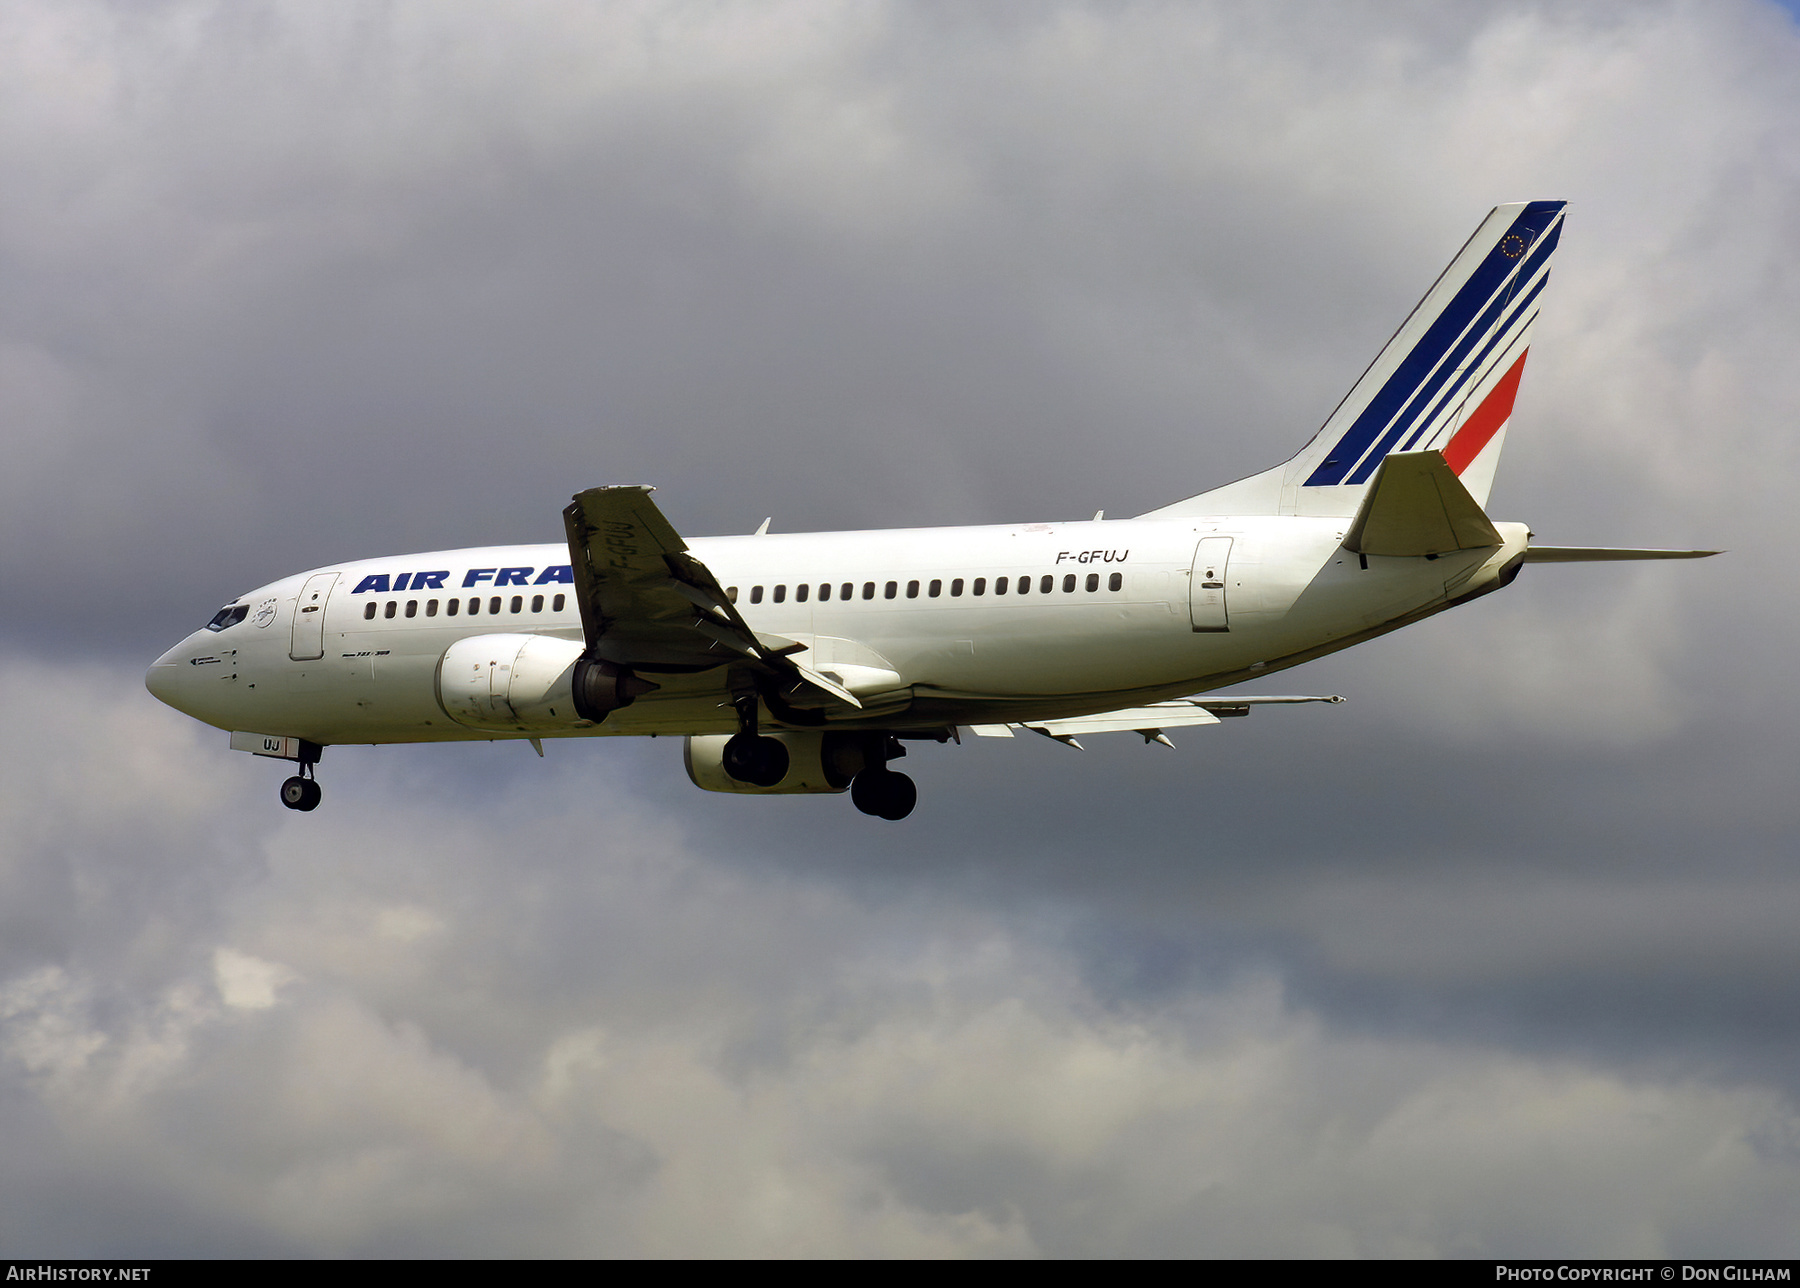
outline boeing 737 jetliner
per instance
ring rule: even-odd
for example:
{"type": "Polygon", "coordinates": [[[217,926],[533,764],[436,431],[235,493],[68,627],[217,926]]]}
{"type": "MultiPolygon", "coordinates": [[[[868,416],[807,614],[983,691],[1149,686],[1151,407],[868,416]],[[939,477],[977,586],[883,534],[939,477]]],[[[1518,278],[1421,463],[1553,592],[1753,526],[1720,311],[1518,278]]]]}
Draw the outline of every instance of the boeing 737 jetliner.
{"type": "Polygon", "coordinates": [[[1230,696],[1216,693],[1375,637],[1508,585],[1526,563],[1698,557],[1709,552],[1534,546],[1526,524],[1491,521],[1485,509],[1563,218],[1564,202],[1540,201],[1495,208],[1309,443],[1284,465],[1126,520],[807,534],[681,538],[641,485],[583,490],[563,512],[566,543],[441,551],[343,563],[277,580],[233,601],[149,668],[147,688],[165,703],[230,733],[233,748],[298,763],[280,791],[287,807],[311,811],[321,800],[314,767],[329,744],[526,739],[632,735],[684,735],[689,777],[705,790],[751,794],[844,792],[863,813],[900,820],[917,801],[913,780],[889,767],[910,742],[1034,732],[1075,745],[1078,736],[1128,730],[1167,744],[1166,729],[1215,723],[1262,703],[1339,702],[1337,697],[1230,696]]]}

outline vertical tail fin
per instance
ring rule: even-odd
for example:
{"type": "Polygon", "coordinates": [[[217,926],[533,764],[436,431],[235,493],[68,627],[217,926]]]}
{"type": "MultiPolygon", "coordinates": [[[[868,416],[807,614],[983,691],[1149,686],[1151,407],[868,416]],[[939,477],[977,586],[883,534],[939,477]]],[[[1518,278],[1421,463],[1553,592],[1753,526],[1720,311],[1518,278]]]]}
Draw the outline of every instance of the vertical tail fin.
{"type": "Polygon", "coordinates": [[[1382,461],[1392,452],[1438,450],[1479,504],[1486,504],[1522,370],[1540,295],[1562,230],[1565,202],[1543,201],[1496,206],[1306,447],[1282,466],[1149,513],[1158,516],[1253,514],[1353,516],[1382,461]]]}

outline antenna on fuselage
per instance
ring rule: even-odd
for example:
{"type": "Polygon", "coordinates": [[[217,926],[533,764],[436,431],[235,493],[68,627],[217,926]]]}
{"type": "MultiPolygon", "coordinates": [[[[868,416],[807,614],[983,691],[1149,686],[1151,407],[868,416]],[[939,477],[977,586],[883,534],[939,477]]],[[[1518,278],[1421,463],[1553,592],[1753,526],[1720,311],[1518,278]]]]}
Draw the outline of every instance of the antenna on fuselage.
{"type": "Polygon", "coordinates": [[[767,535],[770,524],[772,521],[772,516],[765,518],[755,531],[753,535],[761,536],[767,535]]]}

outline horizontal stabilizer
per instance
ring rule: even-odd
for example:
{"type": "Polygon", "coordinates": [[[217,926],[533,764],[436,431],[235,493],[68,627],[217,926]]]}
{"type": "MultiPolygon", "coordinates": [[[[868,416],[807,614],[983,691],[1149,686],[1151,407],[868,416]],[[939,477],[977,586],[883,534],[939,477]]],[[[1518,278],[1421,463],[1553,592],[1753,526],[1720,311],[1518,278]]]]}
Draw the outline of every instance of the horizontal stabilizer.
{"type": "Polygon", "coordinates": [[[1525,550],[1526,563],[1561,563],[1685,559],[1709,557],[1723,552],[1714,550],[1691,550],[1541,546],[1534,545],[1525,550]]]}
{"type": "Polygon", "coordinates": [[[1503,545],[1502,537],[1438,451],[1392,453],[1381,463],[1343,544],[1354,553],[1382,556],[1420,556],[1503,545]]]}

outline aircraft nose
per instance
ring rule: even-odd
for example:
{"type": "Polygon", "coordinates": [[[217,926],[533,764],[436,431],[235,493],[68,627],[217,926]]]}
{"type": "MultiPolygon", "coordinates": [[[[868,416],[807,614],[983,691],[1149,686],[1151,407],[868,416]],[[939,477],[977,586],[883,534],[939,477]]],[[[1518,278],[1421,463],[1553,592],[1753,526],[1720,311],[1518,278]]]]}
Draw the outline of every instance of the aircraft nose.
{"type": "Polygon", "coordinates": [[[151,666],[145,674],[145,683],[147,690],[154,696],[166,704],[175,706],[173,668],[167,664],[159,661],[151,666]]]}
{"type": "Polygon", "coordinates": [[[191,714],[183,701],[189,696],[188,673],[192,669],[186,662],[187,640],[166,652],[151,665],[145,674],[145,684],[148,691],[159,700],[185,714],[191,714]]]}

